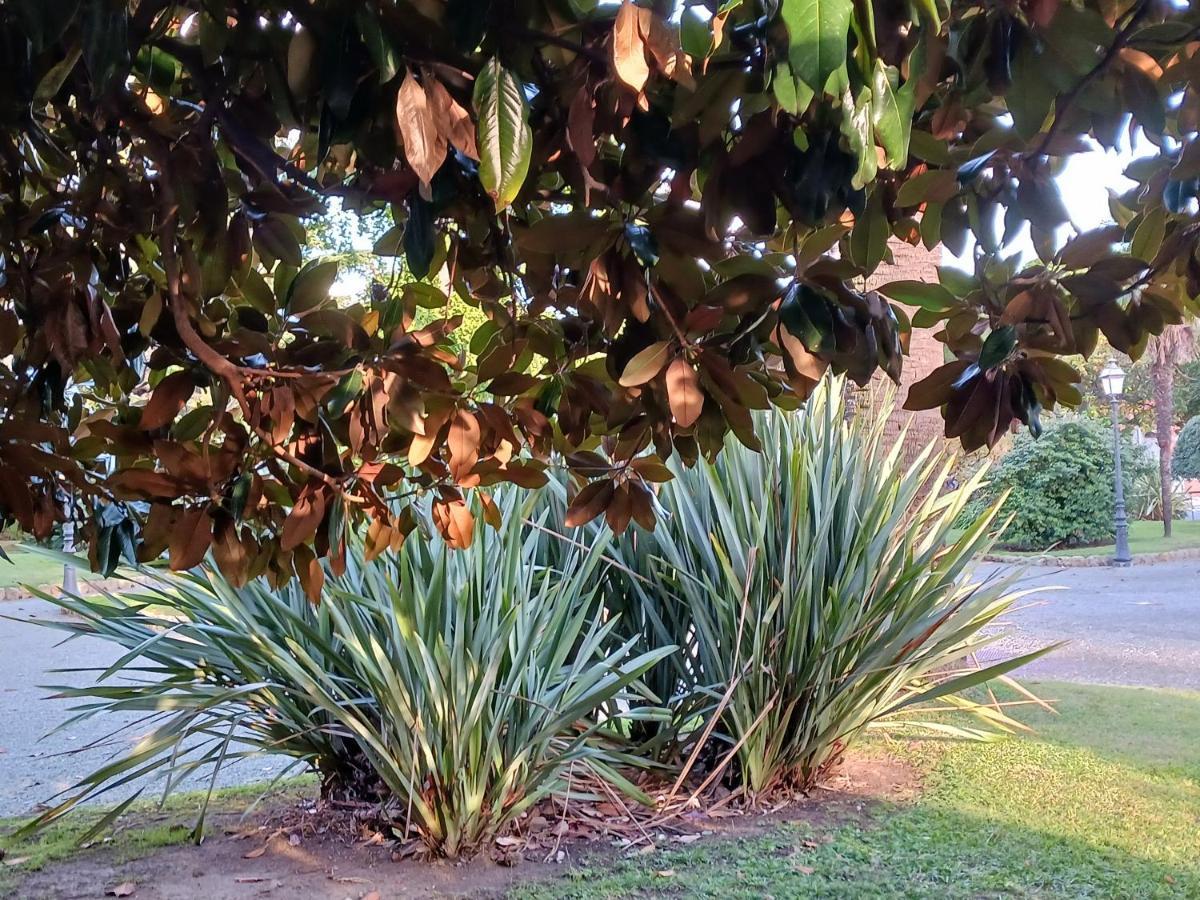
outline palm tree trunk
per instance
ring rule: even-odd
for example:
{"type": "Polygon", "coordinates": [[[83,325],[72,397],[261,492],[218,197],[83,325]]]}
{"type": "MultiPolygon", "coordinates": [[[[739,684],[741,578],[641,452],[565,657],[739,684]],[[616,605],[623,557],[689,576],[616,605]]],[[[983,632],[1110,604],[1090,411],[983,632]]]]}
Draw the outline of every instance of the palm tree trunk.
{"type": "Polygon", "coordinates": [[[1172,482],[1171,463],[1174,445],[1174,365],[1172,360],[1155,357],[1151,369],[1154,388],[1154,399],[1156,435],[1159,452],[1159,462],[1161,497],[1161,508],[1164,537],[1170,538],[1172,534],[1173,513],[1172,504],[1172,482]]]}

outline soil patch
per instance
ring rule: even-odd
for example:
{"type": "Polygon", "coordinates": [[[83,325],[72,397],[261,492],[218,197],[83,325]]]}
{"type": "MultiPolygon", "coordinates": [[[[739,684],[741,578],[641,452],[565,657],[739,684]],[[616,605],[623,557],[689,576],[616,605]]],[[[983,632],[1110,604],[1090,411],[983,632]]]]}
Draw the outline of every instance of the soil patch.
{"type": "Polygon", "coordinates": [[[888,757],[851,754],[822,787],[807,795],[763,809],[741,810],[720,806],[710,811],[696,809],[652,829],[632,846],[601,837],[581,842],[571,836],[596,830],[564,826],[562,840],[548,841],[545,830],[522,845],[507,842],[494,853],[503,860],[479,858],[467,863],[429,862],[409,856],[414,848],[358,832],[351,819],[312,814],[310,805],[270,809],[247,823],[232,815],[211,824],[213,835],[201,846],[186,845],[160,850],[136,860],[119,863],[101,849],[83,851],[75,858],[29,874],[16,884],[11,897],[71,900],[118,895],[143,900],[242,900],[265,897],[302,897],[317,900],[389,900],[397,898],[504,896],[519,884],[562,875],[565,865],[625,853],[645,853],[677,844],[749,835],[786,822],[805,822],[822,829],[863,818],[873,803],[909,801],[920,789],[919,773],[910,765],[888,757]]]}

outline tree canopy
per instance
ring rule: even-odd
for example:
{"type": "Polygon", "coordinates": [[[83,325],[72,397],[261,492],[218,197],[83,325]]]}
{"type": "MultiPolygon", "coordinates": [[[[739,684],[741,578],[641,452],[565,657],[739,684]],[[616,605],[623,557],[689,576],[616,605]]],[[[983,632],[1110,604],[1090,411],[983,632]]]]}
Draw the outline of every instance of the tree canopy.
{"type": "Polygon", "coordinates": [[[654,523],[652,483],[668,476],[661,459],[716,454],[728,430],[754,448],[751,409],[800,404],[827,368],[864,382],[879,370],[898,378],[910,328],[934,328],[952,360],[911,391],[910,406],[942,409],[947,434],[971,448],[993,443],[1016,419],[1037,430],[1040,410],[1078,402],[1077,373],[1061,357],[1090,353],[1100,336],[1136,358],[1151,335],[1197,311],[1200,171],[1200,13],[1166,1],[741,0],[600,4],[587,0],[374,0],[370,2],[15,0],[0,8],[0,383],[0,516],[42,536],[68,516],[85,523],[96,568],[169,554],[172,567],[192,567],[209,551],[231,578],[299,576],[315,597],[325,557],[339,567],[348,529],[365,526],[370,553],[398,545],[417,524],[412,503],[430,496],[432,523],[455,546],[471,541],[475,511],[494,521],[489,485],[539,485],[549,464],[567,466],[578,487],[566,523],[604,515],[612,528],[654,523]],[[374,249],[399,264],[354,303],[329,297],[337,263],[304,256],[305,223],[335,196],[351,211],[386,210],[393,223],[374,249]],[[1077,233],[1053,180],[1071,155],[1137,135],[1152,148],[1127,169],[1136,187],[1109,200],[1114,224],[1077,233]],[[864,279],[889,258],[889,238],[975,252],[974,275],[943,270],[941,284],[896,282],[868,292],[864,279]],[[1003,252],[1026,228],[1039,257],[1026,264],[1003,252]],[[451,303],[479,312],[467,335],[451,303]]]}

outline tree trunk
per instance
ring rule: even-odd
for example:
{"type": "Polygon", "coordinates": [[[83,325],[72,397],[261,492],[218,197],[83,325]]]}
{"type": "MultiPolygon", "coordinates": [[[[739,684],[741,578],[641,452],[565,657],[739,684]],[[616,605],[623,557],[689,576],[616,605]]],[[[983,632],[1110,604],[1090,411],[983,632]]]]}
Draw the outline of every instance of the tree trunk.
{"type": "Polygon", "coordinates": [[[1159,462],[1161,497],[1161,508],[1164,537],[1171,537],[1173,520],[1171,467],[1174,439],[1173,425],[1174,419],[1173,389],[1174,385],[1174,364],[1169,360],[1155,359],[1151,369],[1154,386],[1154,399],[1156,435],[1159,452],[1159,462]]]}

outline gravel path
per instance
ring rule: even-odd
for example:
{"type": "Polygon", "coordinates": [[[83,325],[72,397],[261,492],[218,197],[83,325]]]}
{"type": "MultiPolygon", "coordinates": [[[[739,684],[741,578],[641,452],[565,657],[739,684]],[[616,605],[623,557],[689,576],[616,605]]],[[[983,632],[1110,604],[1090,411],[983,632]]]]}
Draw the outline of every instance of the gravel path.
{"type": "MultiPolygon", "coordinates": [[[[1118,569],[1028,567],[1021,586],[1038,588],[1003,623],[1004,638],[987,649],[984,659],[999,659],[1065,639],[1071,643],[1020,671],[1023,677],[1102,683],[1178,687],[1200,690],[1200,559],[1118,569]]],[[[116,749],[128,748],[141,736],[136,727],[122,734],[115,748],[78,750],[136,717],[75,723],[45,742],[40,738],[69,718],[67,701],[48,700],[40,684],[81,683],[84,676],[58,676],[49,671],[60,666],[107,666],[115,657],[113,649],[101,641],[78,639],[59,647],[63,633],[0,617],[0,816],[17,815],[50,798],[104,761],[116,749]]],[[[240,762],[223,773],[222,784],[267,780],[280,768],[277,760],[264,758],[240,762]]],[[[52,605],[35,599],[0,603],[0,614],[23,620],[61,615],[52,605]]],[[[1003,572],[1006,565],[982,565],[981,572],[1003,572]]]]}

